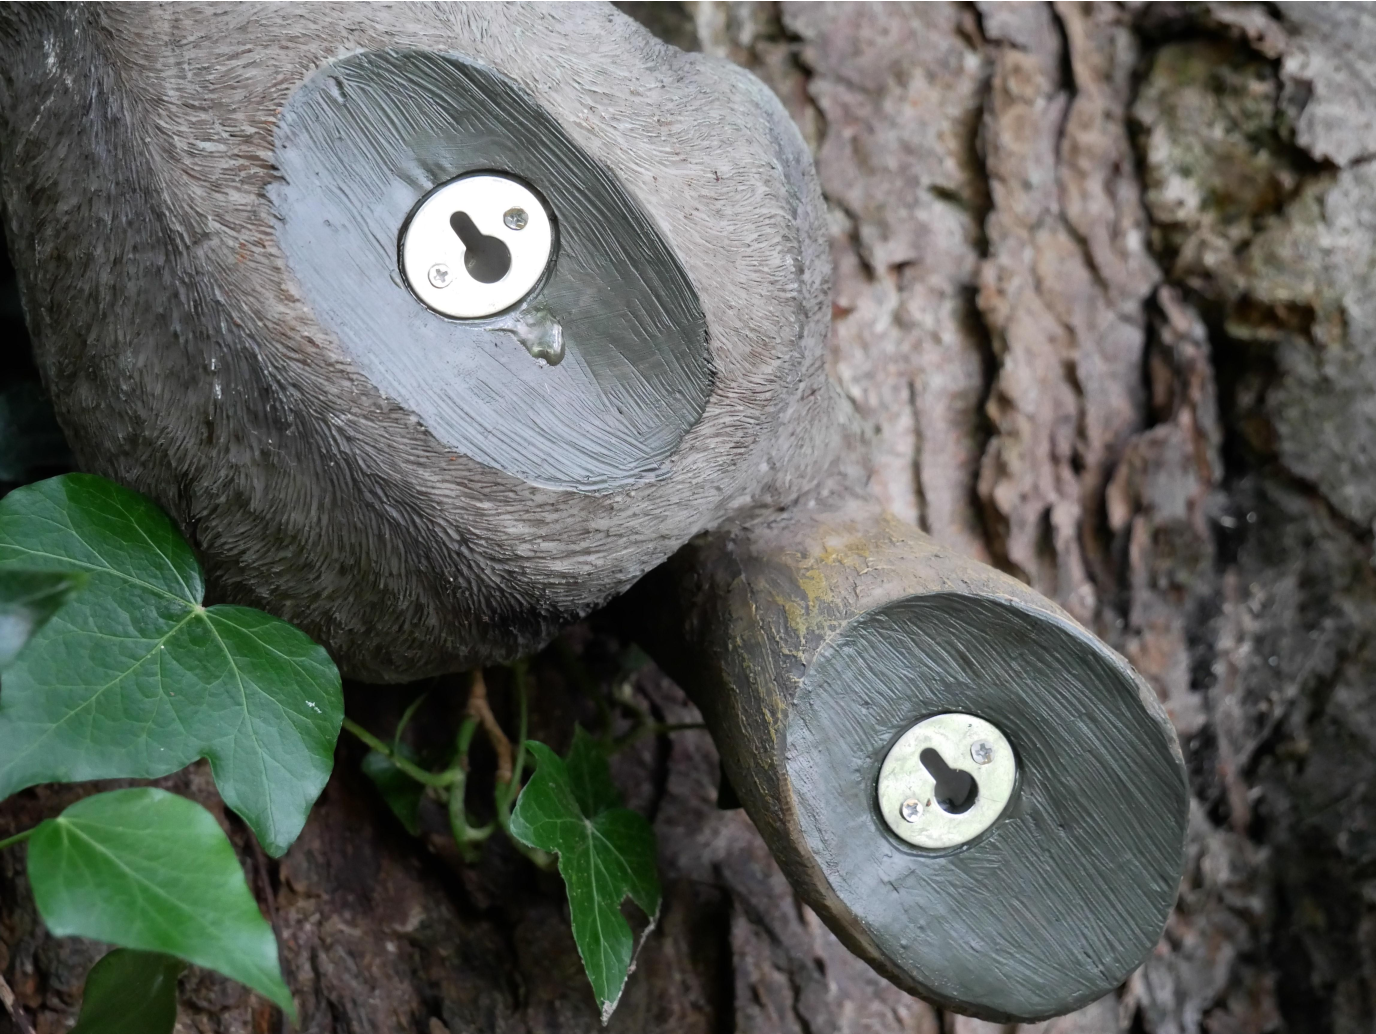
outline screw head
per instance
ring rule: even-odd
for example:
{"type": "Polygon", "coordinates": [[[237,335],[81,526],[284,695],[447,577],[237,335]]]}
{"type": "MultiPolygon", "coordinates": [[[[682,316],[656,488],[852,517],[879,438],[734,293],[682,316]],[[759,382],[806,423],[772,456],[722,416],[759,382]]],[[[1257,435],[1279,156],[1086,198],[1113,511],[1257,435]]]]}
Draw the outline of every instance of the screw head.
{"type": "Polygon", "coordinates": [[[980,765],[987,765],[992,761],[994,754],[994,749],[991,743],[986,740],[979,740],[970,746],[970,755],[975,762],[980,765]]]}
{"type": "Polygon", "coordinates": [[[504,213],[503,222],[509,229],[517,231],[524,229],[528,222],[528,213],[522,208],[518,207],[514,207],[509,209],[504,213]]]}
{"type": "Polygon", "coordinates": [[[452,281],[452,272],[445,263],[436,263],[429,268],[427,278],[432,286],[439,289],[447,287],[452,281]]]}
{"type": "Polygon", "coordinates": [[[909,798],[902,803],[900,807],[900,813],[902,818],[909,823],[916,822],[921,816],[923,809],[923,804],[915,798],[909,798]]]}

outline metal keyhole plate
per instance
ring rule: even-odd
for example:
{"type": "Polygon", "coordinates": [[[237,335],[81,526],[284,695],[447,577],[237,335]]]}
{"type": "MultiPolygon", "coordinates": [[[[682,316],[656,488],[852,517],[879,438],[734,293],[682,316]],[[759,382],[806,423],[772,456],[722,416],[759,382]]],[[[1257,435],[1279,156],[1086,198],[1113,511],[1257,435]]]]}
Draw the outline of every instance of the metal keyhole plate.
{"type": "Polygon", "coordinates": [[[551,219],[542,201],[524,184],[510,177],[482,172],[455,179],[432,192],[415,211],[403,230],[400,248],[402,272],[412,292],[430,309],[451,318],[468,319],[494,315],[516,304],[536,286],[548,265],[553,244],[551,219]],[[476,248],[471,256],[464,237],[476,248]]]}
{"type": "Polygon", "coordinates": [[[1010,744],[1004,735],[989,722],[969,714],[949,713],[928,717],[907,730],[891,748],[882,765],[878,782],[878,801],[881,814],[891,830],[908,843],[928,849],[948,848],[967,843],[990,827],[1003,812],[1015,788],[1018,767],[1010,744]],[[957,802],[954,812],[942,806],[937,784],[937,774],[966,773],[975,780],[974,801],[957,802]],[[935,750],[944,764],[932,762],[931,754],[924,764],[923,753],[935,750]]]}

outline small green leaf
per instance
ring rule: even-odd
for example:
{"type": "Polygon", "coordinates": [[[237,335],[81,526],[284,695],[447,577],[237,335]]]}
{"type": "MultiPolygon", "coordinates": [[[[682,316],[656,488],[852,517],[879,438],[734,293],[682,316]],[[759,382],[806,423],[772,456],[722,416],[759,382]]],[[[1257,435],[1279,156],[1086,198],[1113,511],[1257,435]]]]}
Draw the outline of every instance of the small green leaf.
{"type": "Polygon", "coordinates": [[[17,571],[0,573],[0,670],[8,667],[31,637],[87,578],[81,574],[17,571]]]}
{"type": "MultiPolygon", "coordinates": [[[[365,757],[361,766],[362,770],[376,786],[384,801],[410,834],[415,836],[420,834],[419,809],[425,788],[401,770],[386,755],[372,749],[365,757]]],[[[416,761],[415,755],[403,746],[399,749],[407,760],[416,761]]]]}
{"type": "Polygon", "coordinates": [[[98,960],[87,975],[79,1020],[68,1034],[172,1034],[177,1014],[177,980],[186,966],[182,960],[165,954],[116,948],[98,960]]]}
{"type": "Polygon", "coordinates": [[[294,1016],[293,1002],[279,972],[276,940],[248,888],[234,850],[212,815],[197,803],[152,787],[108,792],[83,799],[37,827],[28,842],[28,874],[39,913],[53,935],[85,937],[141,951],[166,953],[217,971],[256,990],[294,1016]]]}
{"type": "Polygon", "coordinates": [[[295,839],[329,775],[343,715],[341,678],[326,652],[297,629],[260,611],[234,606],[202,607],[204,586],[199,564],[167,516],[146,498],[100,478],[74,473],[18,489],[0,501],[0,572],[24,570],[83,574],[88,581],[34,636],[6,674],[0,694],[0,799],[35,783],[119,777],[156,778],[206,756],[224,801],[246,820],[268,852],[280,856],[295,839]]]}
{"type": "Polygon", "coordinates": [[[644,816],[623,807],[611,779],[606,759],[590,736],[577,727],[567,763],[538,741],[527,743],[538,767],[520,796],[510,821],[510,833],[526,845],[558,854],[558,866],[567,888],[573,933],[605,1023],[619,1000],[636,948],[630,927],[619,906],[627,895],[650,917],[652,927],[658,916],[661,896],[657,873],[655,836],[644,816]]]}

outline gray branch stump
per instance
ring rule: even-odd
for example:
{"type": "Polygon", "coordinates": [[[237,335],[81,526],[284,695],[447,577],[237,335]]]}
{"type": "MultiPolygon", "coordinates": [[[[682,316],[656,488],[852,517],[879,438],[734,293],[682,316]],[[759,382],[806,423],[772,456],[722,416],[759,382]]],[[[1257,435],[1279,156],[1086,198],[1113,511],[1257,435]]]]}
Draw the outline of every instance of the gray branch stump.
{"type": "Polygon", "coordinates": [[[45,381],[82,465],[150,494],[180,520],[222,597],[273,609],[326,644],[347,675],[389,683],[516,657],[635,585],[614,611],[701,704],[736,790],[798,891],[849,947],[905,990],[989,1018],[1037,1019],[1074,1009],[1116,986],[1154,945],[1173,901],[1182,861],[1187,792],[1178,746],[1153,695],[1118,656],[1022,583],[936,545],[865,504],[853,419],[824,371],[830,276],[822,202],[805,145],[773,95],[740,69],[665,46],[608,6],[13,6],[3,13],[3,187],[10,245],[45,381]]]}

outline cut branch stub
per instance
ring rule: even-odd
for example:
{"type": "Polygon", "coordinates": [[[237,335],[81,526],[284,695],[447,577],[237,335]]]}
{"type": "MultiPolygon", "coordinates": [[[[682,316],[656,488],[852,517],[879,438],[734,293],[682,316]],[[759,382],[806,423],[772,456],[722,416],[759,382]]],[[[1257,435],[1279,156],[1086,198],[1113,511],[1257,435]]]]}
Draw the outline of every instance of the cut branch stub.
{"type": "Polygon", "coordinates": [[[699,538],[632,590],[615,611],[700,703],[733,786],[797,890],[849,947],[900,986],[958,1010],[998,1020],[1035,1020],[1069,1011],[1111,991],[1139,964],[1160,937],[1181,877],[1188,794],[1179,747],[1156,697],[1123,660],[1056,607],[1008,576],[936,545],[917,532],[854,501],[793,512],[760,524],[699,538]],[[885,804],[886,759],[900,754],[915,733],[908,788],[885,804]],[[934,839],[900,836],[905,822],[938,834],[934,839]]]}
{"type": "Polygon", "coordinates": [[[0,12],[6,79],[0,98],[4,207],[19,282],[41,369],[81,465],[148,494],[173,514],[197,546],[216,594],[274,611],[329,647],[346,675],[391,682],[520,656],[624,588],[698,532],[743,505],[781,505],[808,484],[831,451],[822,355],[828,315],[825,211],[804,143],[777,99],[738,69],[664,46],[609,5],[371,5],[342,18],[330,7],[286,4],[267,19],[251,8],[192,3],[176,6],[14,7],[0,12]]]}

